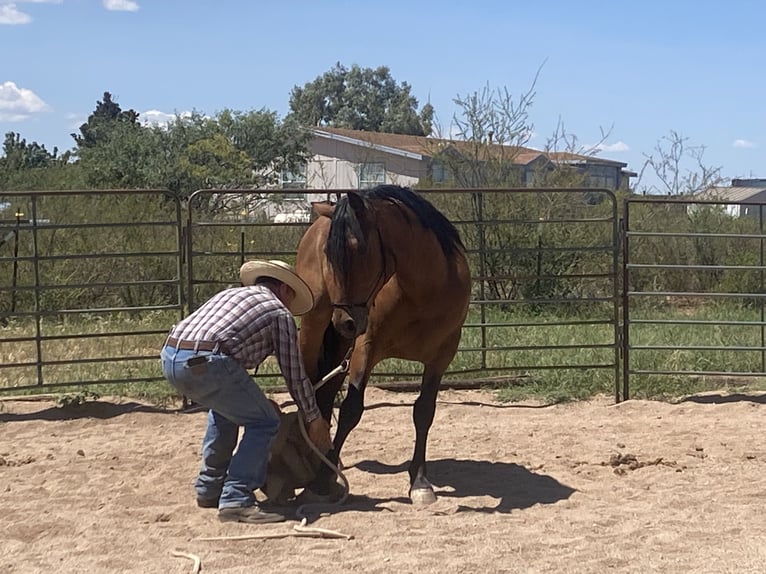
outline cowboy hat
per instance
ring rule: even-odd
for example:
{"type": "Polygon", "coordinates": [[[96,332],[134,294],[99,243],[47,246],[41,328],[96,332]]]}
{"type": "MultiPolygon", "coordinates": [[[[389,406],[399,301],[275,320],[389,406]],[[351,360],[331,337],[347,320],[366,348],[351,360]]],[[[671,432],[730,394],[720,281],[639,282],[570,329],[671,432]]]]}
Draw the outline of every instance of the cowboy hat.
{"type": "Polygon", "coordinates": [[[313,308],[314,302],[313,294],[308,286],[296,273],[292,266],[282,261],[276,260],[255,260],[245,262],[240,269],[240,281],[244,286],[253,286],[259,277],[267,277],[275,279],[289,286],[295,293],[295,297],[288,307],[291,313],[295,315],[305,314],[313,308]]]}

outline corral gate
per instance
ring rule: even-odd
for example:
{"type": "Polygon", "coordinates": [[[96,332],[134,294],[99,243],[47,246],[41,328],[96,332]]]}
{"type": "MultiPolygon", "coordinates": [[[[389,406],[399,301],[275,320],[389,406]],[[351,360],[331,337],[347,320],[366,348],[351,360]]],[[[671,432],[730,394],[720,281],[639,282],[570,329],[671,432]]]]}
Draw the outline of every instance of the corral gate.
{"type": "Polygon", "coordinates": [[[631,385],[639,380],[644,387],[650,385],[653,377],[669,378],[707,377],[719,382],[764,376],[766,372],[766,262],[764,254],[766,223],[766,204],[742,202],[731,204],[724,201],[642,197],[628,199],[624,206],[623,233],[623,337],[623,397],[628,399],[631,385]]]}
{"type": "Polygon", "coordinates": [[[157,347],[170,325],[184,315],[183,287],[182,214],[180,202],[165,191],[109,191],[88,191],[0,192],[0,204],[7,206],[0,214],[0,391],[81,385],[139,383],[162,380],[158,365],[157,347]]]}
{"type": "MultiPolygon", "coordinates": [[[[157,354],[168,327],[215,291],[238,282],[236,270],[248,258],[294,258],[297,243],[308,223],[276,223],[268,214],[291,199],[284,191],[204,190],[182,201],[163,191],[25,192],[0,194],[0,207],[5,201],[18,216],[7,219],[0,210],[0,235],[6,238],[0,246],[0,355],[0,391],[117,383],[135,383],[162,380],[157,354]]],[[[474,279],[474,293],[461,347],[446,378],[481,380],[578,371],[613,382],[616,400],[620,399],[619,241],[616,199],[610,191],[589,189],[417,190],[452,219],[465,241],[474,279]]],[[[374,379],[420,376],[412,367],[389,360],[374,372],[374,379]]],[[[311,191],[331,196],[346,190],[311,191]]],[[[274,376],[267,370],[257,376],[274,376]]]]}

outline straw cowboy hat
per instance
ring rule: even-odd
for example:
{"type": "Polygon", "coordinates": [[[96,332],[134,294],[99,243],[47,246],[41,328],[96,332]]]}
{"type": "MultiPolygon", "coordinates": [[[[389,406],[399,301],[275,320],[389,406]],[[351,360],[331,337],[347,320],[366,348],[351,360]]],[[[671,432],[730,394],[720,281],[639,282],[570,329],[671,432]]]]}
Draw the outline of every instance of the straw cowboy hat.
{"type": "Polygon", "coordinates": [[[295,315],[305,314],[313,308],[314,302],[313,294],[308,286],[296,273],[292,266],[282,261],[276,260],[254,260],[245,262],[240,269],[240,280],[243,285],[248,286],[254,285],[258,277],[269,277],[286,284],[295,291],[295,297],[288,307],[291,313],[295,315]]]}

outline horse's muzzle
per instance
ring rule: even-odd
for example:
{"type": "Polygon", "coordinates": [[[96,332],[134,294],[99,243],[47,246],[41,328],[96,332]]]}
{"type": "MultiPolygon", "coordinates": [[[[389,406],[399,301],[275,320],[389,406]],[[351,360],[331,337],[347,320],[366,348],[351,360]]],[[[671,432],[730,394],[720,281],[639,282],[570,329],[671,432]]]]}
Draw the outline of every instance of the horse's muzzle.
{"type": "Polygon", "coordinates": [[[366,305],[334,305],[335,309],[333,313],[332,320],[333,326],[340,336],[346,339],[353,339],[366,331],[368,322],[368,311],[366,305]]]}

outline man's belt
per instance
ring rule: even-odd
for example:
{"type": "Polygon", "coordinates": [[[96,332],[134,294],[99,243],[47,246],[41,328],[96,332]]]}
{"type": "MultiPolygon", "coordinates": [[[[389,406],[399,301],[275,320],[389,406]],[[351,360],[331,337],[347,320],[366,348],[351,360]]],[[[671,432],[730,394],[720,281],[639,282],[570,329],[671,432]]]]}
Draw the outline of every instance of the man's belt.
{"type": "Polygon", "coordinates": [[[180,340],[173,337],[168,337],[165,345],[181,350],[215,351],[219,350],[223,352],[223,348],[222,344],[218,342],[206,341],[180,340]]]}

